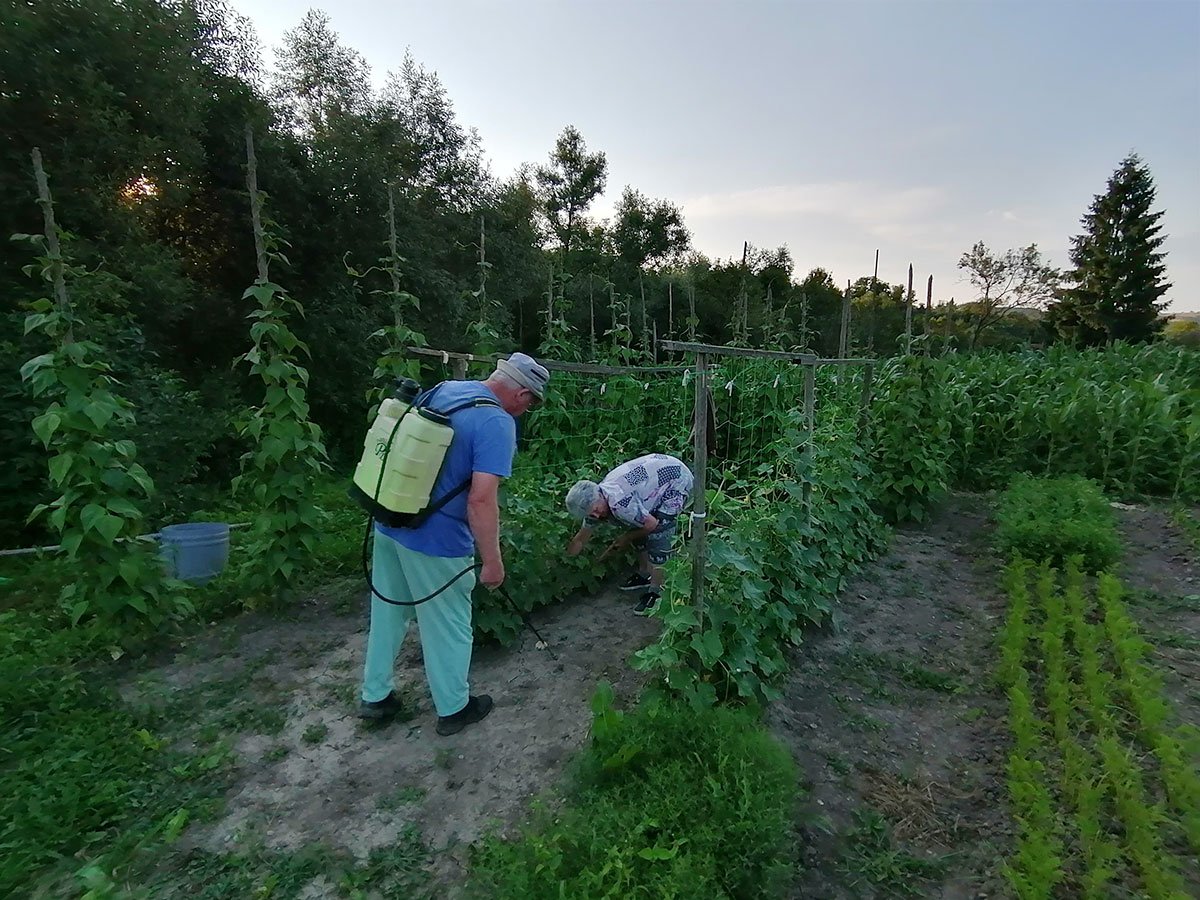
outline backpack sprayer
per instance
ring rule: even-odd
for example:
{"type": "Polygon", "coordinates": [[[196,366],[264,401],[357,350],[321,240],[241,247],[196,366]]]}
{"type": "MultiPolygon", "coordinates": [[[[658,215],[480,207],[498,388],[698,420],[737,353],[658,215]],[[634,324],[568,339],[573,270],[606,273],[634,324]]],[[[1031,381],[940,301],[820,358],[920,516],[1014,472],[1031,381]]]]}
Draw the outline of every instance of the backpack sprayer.
{"type": "MultiPolygon", "coordinates": [[[[400,601],[385,596],[373,584],[368,560],[369,543],[374,521],[395,528],[417,528],[471,485],[470,475],[454,488],[430,504],[431,493],[441,471],[454,434],[449,415],[471,407],[502,407],[492,398],[473,398],[440,412],[428,406],[441,384],[422,395],[419,383],[410,378],[397,378],[395,396],[385,399],[365,439],[363,453],[354,473],[349,495],[368,512],[368,518],[362,548],[363,574],[373,595],[392,605],[414,607],[434,599],[464,575],[482,567],[478,562],[468,566],[431,594],[413,601],[400,601]]],[[[539,641],[539,649],[549,646],[501,584],[498,591],[539,641]]]]}

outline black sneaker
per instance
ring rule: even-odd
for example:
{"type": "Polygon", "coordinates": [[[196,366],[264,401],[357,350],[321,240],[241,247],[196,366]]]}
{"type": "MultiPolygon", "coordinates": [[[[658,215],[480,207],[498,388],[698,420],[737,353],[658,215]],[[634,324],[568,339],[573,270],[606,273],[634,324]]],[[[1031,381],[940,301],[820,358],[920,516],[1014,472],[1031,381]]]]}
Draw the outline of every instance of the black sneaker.
{"type": "Polygon", "coordinates": [[[633,573],[619,588],[620,590],[627,591],[644,590],[650,586],[651,580],[649,575],[645,575],[638,573],[633,573]]]}
{"type": "Polygon", "coordinates": [[[403,709],[402,703],[392,691],[383,700],[374,702],[360,701],[359,718],[373,720],[382,720],[392,718],[403,709]]]}
{"type": "Polygon", "coordinates": [[[660,598],[660,594],[652,590],[643,594],[634,608],[634,614],[644,616],[650,614],[655,608],[660,598]]]}
{"type": "Polygon", "coordinates": [[[436,733],[443,736],[447,736],[457,733],[470,724],[476,723],[486,717],[493,708],[493,702],[490,696],[486,695],[470,696],[466,706],[458,712],[452,715],[438,718],[436,733]]]}

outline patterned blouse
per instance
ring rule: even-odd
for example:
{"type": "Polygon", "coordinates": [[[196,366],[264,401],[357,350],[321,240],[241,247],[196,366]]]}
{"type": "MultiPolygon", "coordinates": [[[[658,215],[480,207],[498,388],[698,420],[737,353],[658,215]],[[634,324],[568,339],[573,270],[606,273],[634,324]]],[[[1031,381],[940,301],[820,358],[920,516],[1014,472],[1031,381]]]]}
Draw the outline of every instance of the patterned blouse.
{"type": "Polygon", "coordinates": [[[693,484],[693,475],[684,463],[671,456],[657,453],[642,456],[624,463],[610,472],[599,485],[600,492],[607,500],[614,518],[629,526],[643,528],[646,515],[677,517],[687,503],[693,484]]]}

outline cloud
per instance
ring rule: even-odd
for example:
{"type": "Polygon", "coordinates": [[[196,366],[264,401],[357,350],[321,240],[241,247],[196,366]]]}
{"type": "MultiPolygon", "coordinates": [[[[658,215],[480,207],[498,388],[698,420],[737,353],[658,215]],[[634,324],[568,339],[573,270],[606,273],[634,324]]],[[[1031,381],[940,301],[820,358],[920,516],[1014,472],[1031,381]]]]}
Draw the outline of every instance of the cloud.
{"type": "Polygon", "coordinates": [[[889,188],[865,182],[832,182],[794,185],[779,185],[732,192],[709,194],[683,201],[686,218],[787,217],[799,214],[828,216],[852,222],[861,226],[887,225],[903,221],[918,221],[932,215],[945,205],[946,195],[941,188],[918,186],[903,188],[889,188]]]}

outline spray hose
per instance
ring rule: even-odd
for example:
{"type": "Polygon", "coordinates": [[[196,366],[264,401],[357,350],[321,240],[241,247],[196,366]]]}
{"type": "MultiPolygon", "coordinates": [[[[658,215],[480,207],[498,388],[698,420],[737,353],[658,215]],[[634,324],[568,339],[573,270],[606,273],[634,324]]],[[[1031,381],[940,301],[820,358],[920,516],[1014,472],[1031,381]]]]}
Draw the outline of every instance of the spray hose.
{"type": "MultiPolygon", "coordinates": [[[[435,598],[447,589],[463,576],[482,567],[482,563],[473,563],[462,570],[435,591],[424,597],[411,601],[400,601],[387,597],[376,588],[372,580],[368,557],[369,542],[375,519],[368,517],[367,527],[364,536],[362,555],[363,575],[373,595],[384,602],[395,606],[414,607],[425,603],[435,598]]],[[[556,655],[549,648],[549,644],[540,634],[526,615],[517,605],[505,587],[500,585],[497,590],[513,611],[538,640],[538,649],[547,649],[553,659],[557,659],[556,655]]]]}
{"type": "MultiPolygon", "coordinates": [[[[376,588],[372,581],[368,555],[370,539],[374,523],[373,515],[368,517],[362,548],[362,565],[364,577],[373,595],[388,604],[404,607],[415,607],[435,598],[466,574],[482,567],[482,563],[475,563],[463,569],[435,591],[424,597],[413,601],[400,601],[387,597],[376,588]]],[[[377,501],[382,484],[387,458],[391,451],[392,444],[403,420],[416,405],[414,397],[399,416],[395,425],[392,429],[383,450],[383,464],[381,464],[373,499],[377,501]]],[[[519,608],[501,584],[497,589],[512,609],[522,620],[524,624],[538,639],[538,649],[548,649],[552,658],[557,659],[553,652],[549,650],[549,645],[532,624],[529,619],[519,608]]]]}

